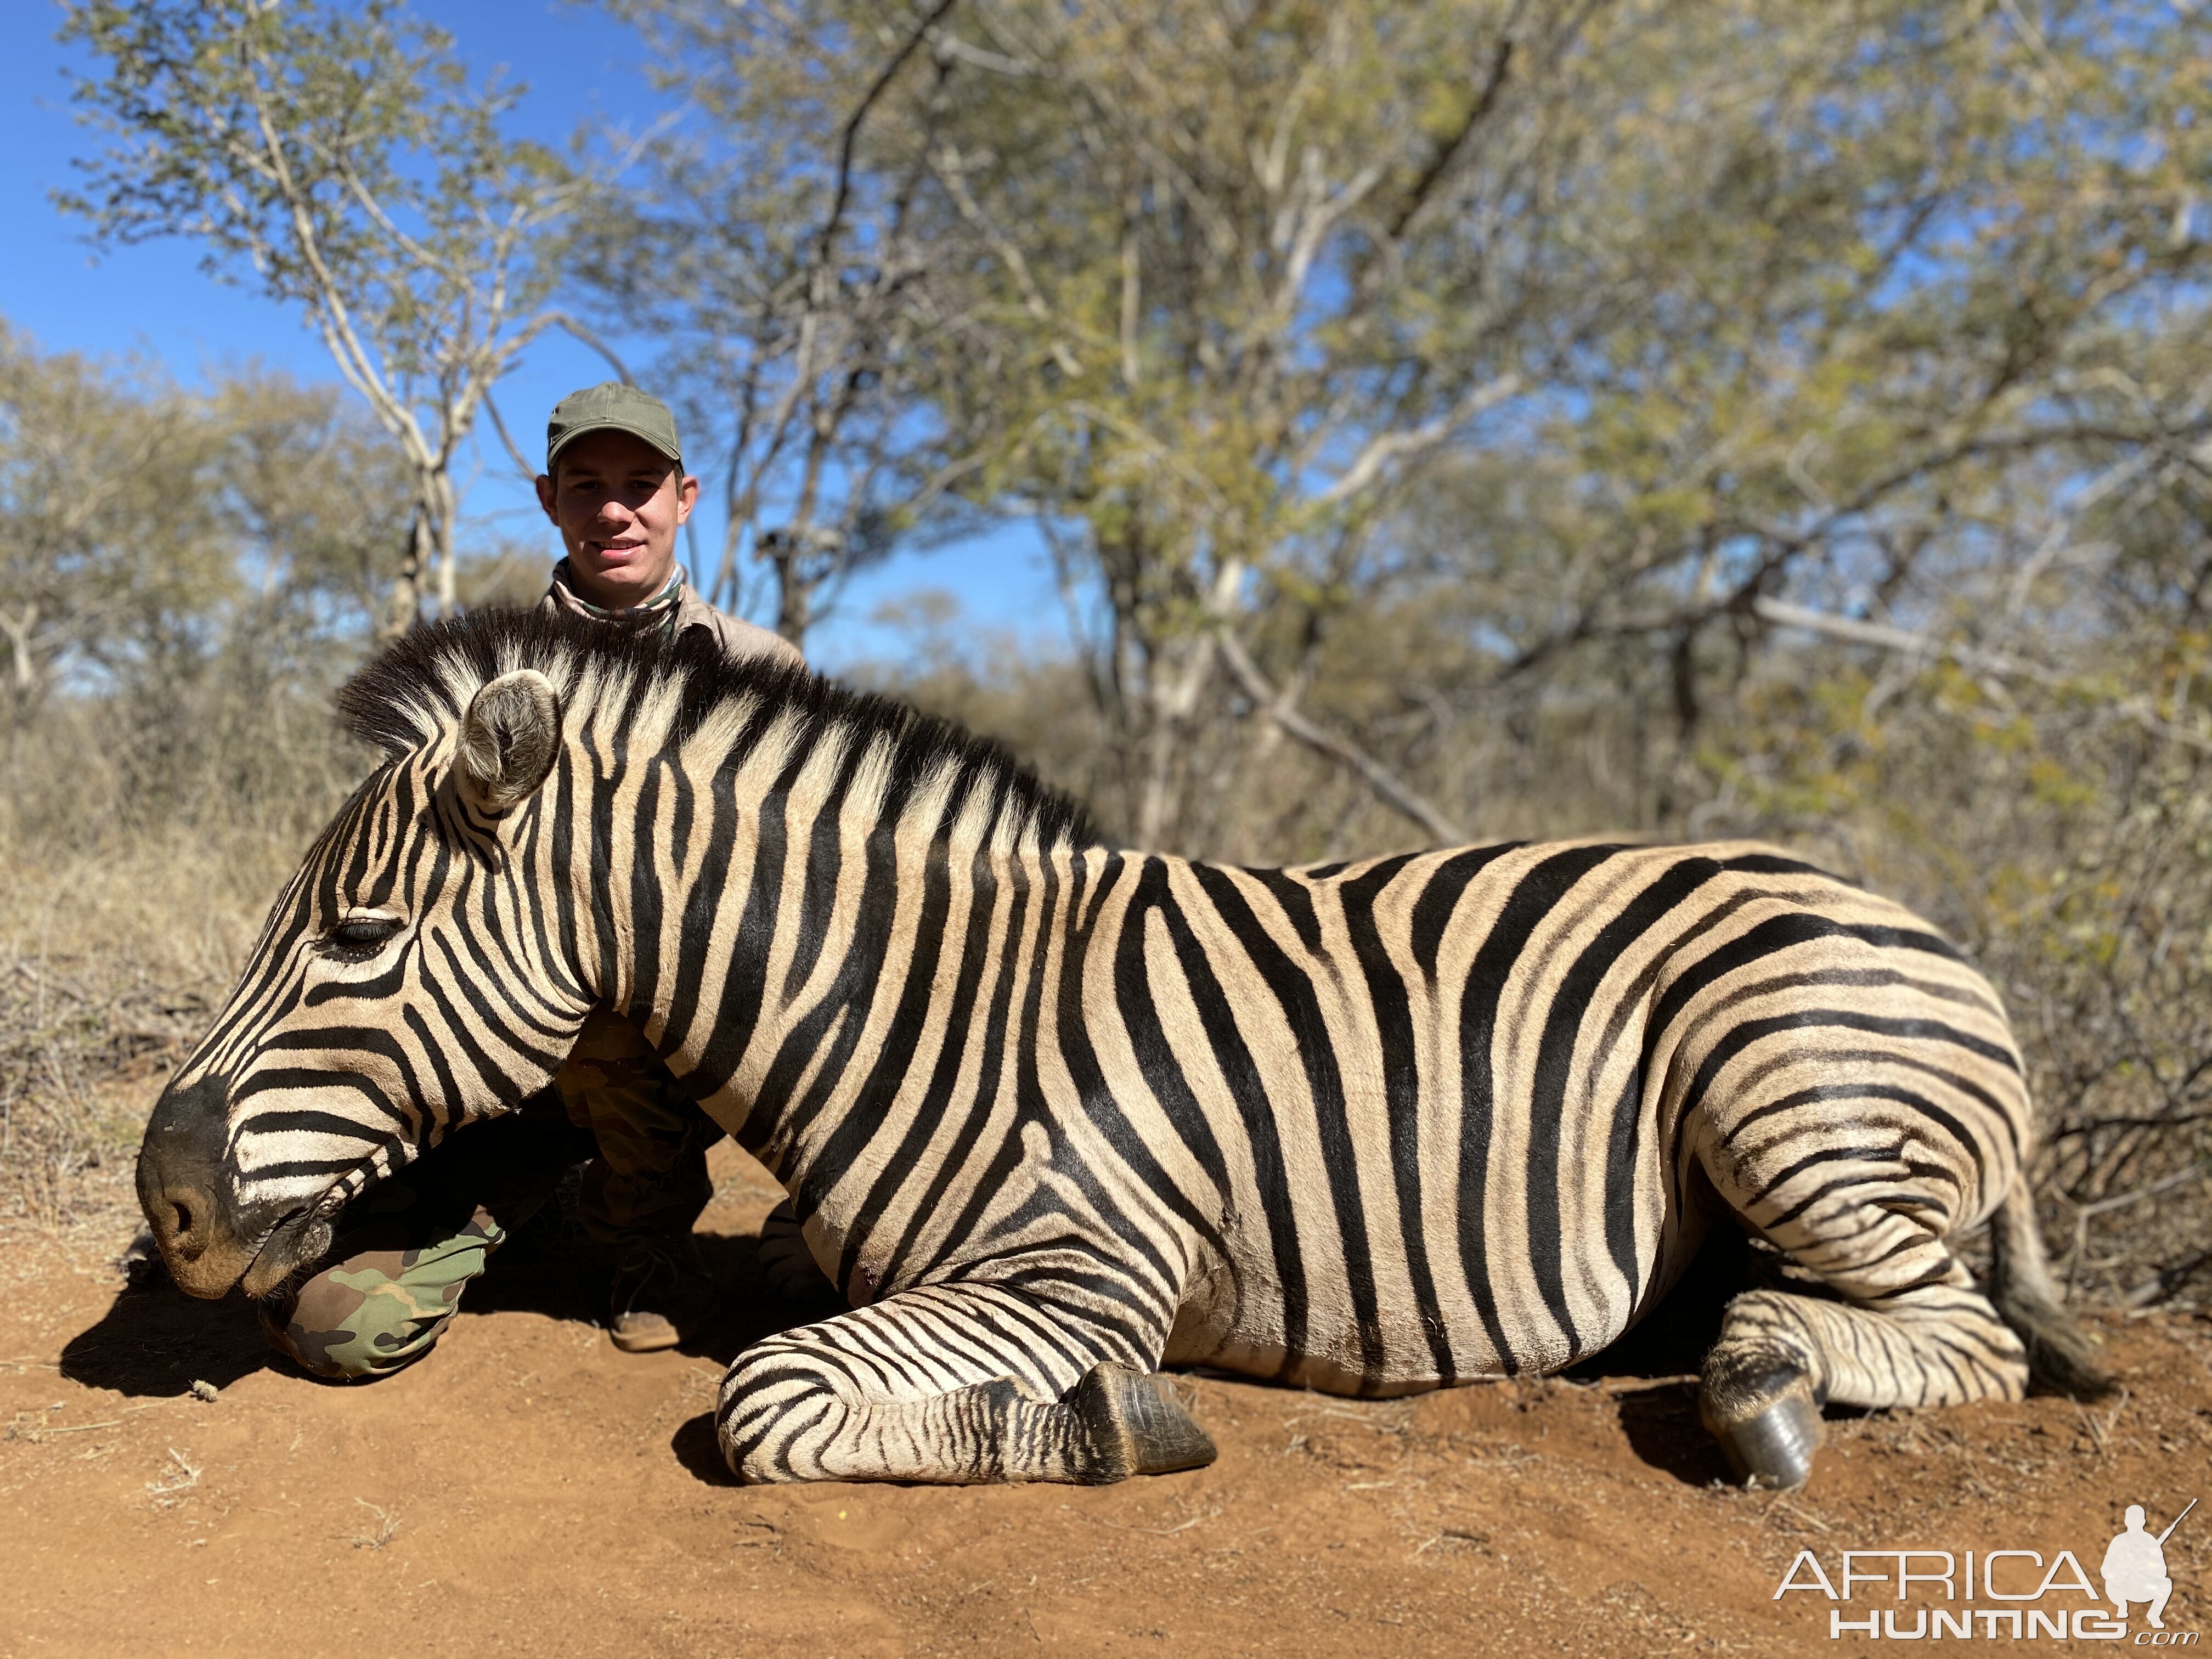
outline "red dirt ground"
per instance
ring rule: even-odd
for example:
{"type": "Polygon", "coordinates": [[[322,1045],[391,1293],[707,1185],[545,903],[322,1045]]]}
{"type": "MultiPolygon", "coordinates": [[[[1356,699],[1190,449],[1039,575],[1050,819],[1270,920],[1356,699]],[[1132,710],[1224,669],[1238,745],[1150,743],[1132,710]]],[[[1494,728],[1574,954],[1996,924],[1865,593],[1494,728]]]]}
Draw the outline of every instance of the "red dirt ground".
{"type": "MultiPolygon", "coordinates": [[[[726,1144],[702,1238],[742,1316],[691,1351],[625,1357],[590,1322],[590,1288],[559,1261],[495,1265],[434,1356],[373,1387],[326,1386],[274,1363],[241,1303],[193,1304],[169,1290],[126,1294],[108,1261],[132,1229],[125,1175],[93,1222],[0,1235],[0,1659],[68,1655],[1334,1655],[1836,1653],[1825,1599],[1772,1592],[1801,1548],[1835,1577],[1842,1549],[2071,1550],[2094,1575],[2125,1504],[2143,1503],[2156,1529],[2193,1495],[2212,1499],[2212,1319],[2171,1315],[2100,1325],[2126,1391],[2094,1408],[2060,1400],[1835,1420],[1812,1485],[1786,1498],[1729,1489],[1682,1378],[1711,1309],[1683,1302],[1588,1376],[1364,1405],[1202,1376],[1185,1385],[1222,1451],[1212,1468],[1104,1489],[738,1488],[720,1467],[708,1414],[721,1364],[745,1340],[802,1316],[759,1288],[751,1238],[775,1191],[726,1144]]],[[[2168,1542],[2172,1630],[2212,1630],[2212,1504],[2168,1542]]],[[[1863,1585],[1847,1617],[1881,1608],[1863,1585]]]]}

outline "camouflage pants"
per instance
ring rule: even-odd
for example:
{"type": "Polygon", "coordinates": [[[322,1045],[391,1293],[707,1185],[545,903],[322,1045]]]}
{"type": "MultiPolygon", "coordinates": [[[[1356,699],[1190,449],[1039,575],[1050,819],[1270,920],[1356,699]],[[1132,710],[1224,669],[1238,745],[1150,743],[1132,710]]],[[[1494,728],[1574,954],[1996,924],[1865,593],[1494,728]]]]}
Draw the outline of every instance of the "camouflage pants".
{"type": "Polygon", "coordinates": [[[512,1227],[544,1202],[571,1164],[586,1158],[578,1213],[584,1230],[617,1265],[672,1236],[686,1235],[712,1194],[704,1151],[722,1133],[683,1091],[637,1028],[624,1018],[600,1012],[591,1016],[550,1091],[513,1114],[459,1130],[398,1176],[380,1184],[343,1213],[331,1251],[294,1291],[262,1306],[259,1320],[271,1345],[316,1375],[349,1381],[390,1374],[428,1352],[458,1310],[462,1293],[512,1227]]]}
{"type": "Polygon", "coordinates": [[[601,1012],[589,1018],[574,1048],[555,1077],[554,1086],[571,1125],[591,1133],[598,1153],[584,1170],[579,1214],[585,1231],[617,1263],[659,1238],[687,1234],[713,1195],[704,1152],[723,1133],[684,1093],[637,1027],[622,1017],[601,1012]]]}

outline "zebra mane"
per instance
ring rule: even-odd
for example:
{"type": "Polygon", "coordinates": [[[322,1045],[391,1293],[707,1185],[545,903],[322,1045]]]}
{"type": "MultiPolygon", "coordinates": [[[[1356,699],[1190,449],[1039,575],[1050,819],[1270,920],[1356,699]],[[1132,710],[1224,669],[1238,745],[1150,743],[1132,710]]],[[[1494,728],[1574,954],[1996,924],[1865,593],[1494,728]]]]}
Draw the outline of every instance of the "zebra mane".
{"type": "Polygon", "coordinates": [[[1002,833],[1032,836],[1042,848],[1095,844],[1101,839],[1079,801],[1048,786],[1000,744],[890,697],[857,691],[798,666],[765,659],[732,659],[702,629],[682,630],[672,638],[540,610],[489,610],[415,629],[356,673],[336,696],[340,721],[353,736],[395,757],[422,749],[457,726],[478,688],[500,674],[531,668],[546,675],[567,707],[587,707],[626,724],[650,702],[665,719],[671,689],[676,706],[659,741],[671,749],[683,743],[717,712],[744,702],[757,711],[744,725],[756,734],[777,714],[796,715],[802,725],[801,750],[837,738],[854,757],[879,745],[889,756],[886,799],[903,800],[924,786],[951,781],[956,796],[983,786],[997,807],[1002,833]]]}

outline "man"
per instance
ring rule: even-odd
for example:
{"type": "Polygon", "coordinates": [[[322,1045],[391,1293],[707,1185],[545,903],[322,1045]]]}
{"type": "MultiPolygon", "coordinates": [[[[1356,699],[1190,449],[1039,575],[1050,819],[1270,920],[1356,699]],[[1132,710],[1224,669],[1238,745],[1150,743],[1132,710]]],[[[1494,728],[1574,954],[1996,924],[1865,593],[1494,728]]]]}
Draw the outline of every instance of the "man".
{"type": "MultiPolygon", "coordinates": [[[[691,1228],[711,1195],[704,1152],[722,1133],[684,1093],[636,1025],[608,1010],[592,1014],[554,1084],[559,1109],[541,1097],[512,1117],[469,1127],[350,1207],[325,1262],[285,1299],[264,1309],[261,1323],[273,1345],[318,1374],[350,1379],[387,1374],[427,1352],[457,1310],[461,1292],[512,1225],[542,1203],[568,1164],[587,1155],[578,1218],[613,1267],[608,1325],[615,1346],[635,1353],[673,1346],[703,1303],[707,1279],[691,1243],[691,1228]]],[[[699,480],[684,471],[676,421],[659,398],[612,381],[573,393],[556,404],[548,425],[546,473],[535,480],[538,497],[564,547],[543,605],[625,629],[704,629],[732,655],[804,663],[796,648],[776,634],[719,612],[691,590],[675,561],[675,537],[697,502],[699,480]]]]}
{"type": "Polygon", "coordinates": [[[666,405],[649,394],[617,381],[574,392],[556,405],[549,422],[547,472],[534,481],[541,506],[559,532],[565,550],[542,605],[606,620],[618,625],[707,629],[732,657],[769,657],[803,666],[797,647],[769,629],[725,615],[692,591],[675,562],[676,531],[689,520],[698,498],[699,481],[682,470],[676,423],[666,405]]]}

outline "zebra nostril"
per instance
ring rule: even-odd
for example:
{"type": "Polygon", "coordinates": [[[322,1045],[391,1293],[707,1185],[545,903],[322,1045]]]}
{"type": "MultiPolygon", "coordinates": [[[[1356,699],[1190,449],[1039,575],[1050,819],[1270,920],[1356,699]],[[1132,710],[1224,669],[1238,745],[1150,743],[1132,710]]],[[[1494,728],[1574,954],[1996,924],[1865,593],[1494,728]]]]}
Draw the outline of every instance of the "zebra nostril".
{"type": "Polygon", "coordinates": [[[181,1255],[189,1257],[196,1256],[205,1249],[205,1240],[193,1237],[194,1212],[190,1204],[180,1199],[170,1198],[165,1201],[169,1211],[170,1240],[173,1247],[181,1255]]]}

